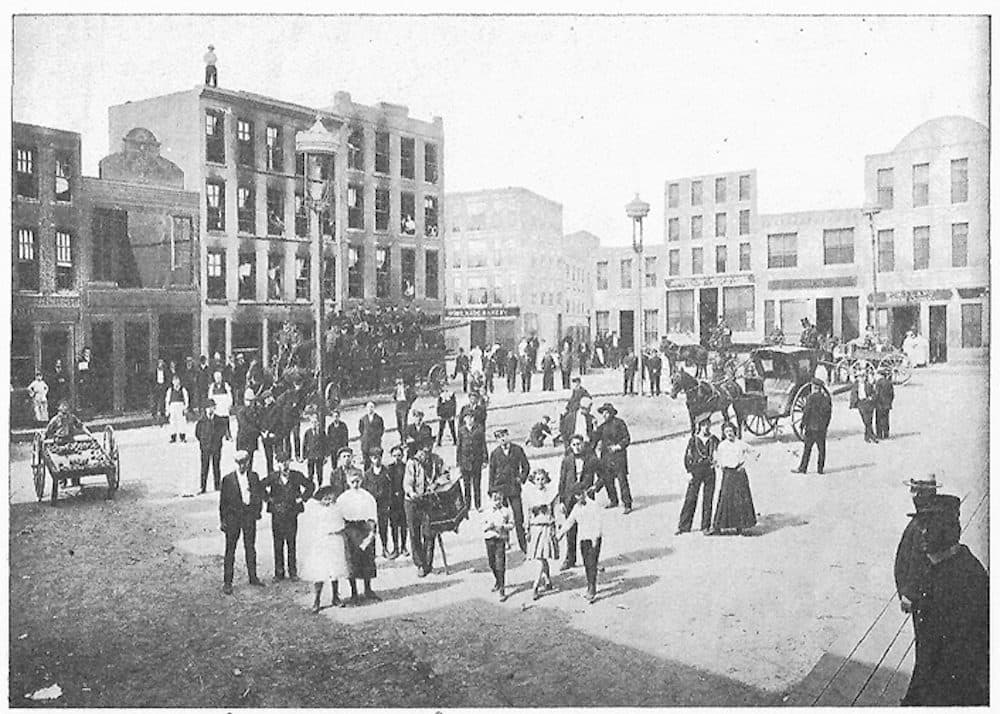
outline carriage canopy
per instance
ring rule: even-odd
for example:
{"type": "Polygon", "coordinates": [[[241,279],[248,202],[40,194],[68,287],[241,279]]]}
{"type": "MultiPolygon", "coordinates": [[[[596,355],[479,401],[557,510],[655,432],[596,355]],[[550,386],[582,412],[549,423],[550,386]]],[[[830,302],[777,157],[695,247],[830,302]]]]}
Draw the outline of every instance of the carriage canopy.
{"type": "Polygon", "coordinates": [[[789,380],[797,385],[809,381],[814,375],[819,359],[818,353],[814,350],[791,346],[777,346],[757,349],[753,353],[751,357],[758,375],[762,378],[771,378],[789,380]]]}

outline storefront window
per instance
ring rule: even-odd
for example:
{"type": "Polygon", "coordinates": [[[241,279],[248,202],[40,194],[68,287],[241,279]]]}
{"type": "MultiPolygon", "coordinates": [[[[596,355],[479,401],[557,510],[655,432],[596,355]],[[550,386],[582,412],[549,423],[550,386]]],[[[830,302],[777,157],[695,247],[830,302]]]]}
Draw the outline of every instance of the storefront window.
{"type": "Polygon", "coordinates": [[[667,329],[669,333],[694,333],[694,290],[676,290],[667,292],[667,329]]]}
{"type": "Polygon", "coordinates": [[[962,304],[962,348],[978,348],[982,347],[982,304],[962,304]]]}
{"type": "Polygon", "coordinates": [[[735,331],[754,331],[754,286],[739,286],[737,287],[727,287],[723,288],[724,313],[726,321],[731,329],[735,331]]]}

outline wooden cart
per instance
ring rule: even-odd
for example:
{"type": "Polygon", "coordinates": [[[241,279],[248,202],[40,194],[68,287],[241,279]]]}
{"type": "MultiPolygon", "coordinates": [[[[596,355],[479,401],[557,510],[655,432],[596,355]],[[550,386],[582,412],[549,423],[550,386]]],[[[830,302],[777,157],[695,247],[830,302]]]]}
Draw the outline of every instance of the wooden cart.
{"type": "Polygon", "coordinates": [[[60,485],[68,481],[79,485],[81,478],[100,475],[106,480],[107,488],[106,498],[111,499],[120,484],[120,469],[118,448],[112,426],[106,426],[101,439],[87,431],[67,441],[44,437],[43,433],[37,433],[34,438],[32,450],[32,465],[34,488],[39,502],[43,497],[47,472],[52,478],[51,501],[53,505],[57,502],[60,485]]]}

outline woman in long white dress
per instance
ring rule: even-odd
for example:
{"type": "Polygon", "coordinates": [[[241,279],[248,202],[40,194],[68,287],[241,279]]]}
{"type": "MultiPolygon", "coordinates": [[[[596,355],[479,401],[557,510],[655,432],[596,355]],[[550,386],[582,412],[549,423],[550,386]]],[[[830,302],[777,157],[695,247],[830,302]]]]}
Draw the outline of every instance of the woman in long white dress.
{"type": "Polygon", "coordinates": [[[327,486],[319,489],[305,505],[304,510],[299,519],[298,532],[299,552],[299,575],[301,579],[314,583],[315,597],[312,612],[317,614],[320,609],[320,600],[324,582],[329,580],[332,590],[331,606],[343,607],[344,603],[340,600],[337,580],[347,578],[349,574],[345,543],[343,535],[345,524],[339,508],[336,504],[336,492],[332,487],[327,486]]]}
{"type": "Polygon", "coordinates": [[[759,454],[744,442],[738,439],[735,425],[728,421],[723,424],[723,439],[716,449],[714,457],[715,463],[722,471],[722,477],[718,500],[711,531],[711,535],[720,535],[727,531],[735,531],[739,536],[757,524],[756,515],[745,464],[749,460],[755,460],[759,454]]]}

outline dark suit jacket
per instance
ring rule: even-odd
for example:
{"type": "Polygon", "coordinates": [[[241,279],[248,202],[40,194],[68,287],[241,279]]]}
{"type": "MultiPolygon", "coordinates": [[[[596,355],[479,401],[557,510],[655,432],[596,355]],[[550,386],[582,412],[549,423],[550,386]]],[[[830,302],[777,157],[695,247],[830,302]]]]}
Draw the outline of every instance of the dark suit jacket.
{"type": "MultiPolygon", "coordinates": [[[[577,408],[564,414],[561,419],[560,424],[560,432],[563,442],[568,445],[576,427],[577,416],[579,409],[577,408]]],[[[594,418],[592,414],[587,414],[586,419],[588,433],[583,435],[588,445],[591,445],[591,441],[594,434],[594,418]]]]}
{"type": "Polygon", "coordinates": [[[473,414],[474,422],[480,425],[485,429],[487,414],[487,407],[483,402],[479,402],[479,404],[474,408],[469,404],[464,405],[460,411],[459,416],[459,421],[464,422],[465,415],[470,412],[473,414]]]}
{"type": "Polygon", "coordinates": [[[326,442],[328,449],[328,453],[336,459],[339,450],[348,446],[349,440],[349,435],[346,423],[342,422],[331,422],[327,429],[326,442]]]}
{"type": "Polygon", "coordinates": [[[807,398],[803,410],[801,426],[804,431],[813,432],[827,432],[832,414],[832,405],[828,397],[823,392],[813,392],[807,398]]]}
{"type": "Polygon", "coordinates": [[[575,412],[579,405],[582,398],[591,396],[587,389],[586,390],[582,385],[574,388],[567,403],[566,412],[575,412]]]}
{"type": "Polygon", "coordinates": [[[894,387],[891,379],[886,377],[880,377],[875,384],[875,405],[877,409],[891,410],[894,398],[894,387]]]}
{"type": "Polygon", "coordinates": [[[267,511],[278,516],[296,515],[304,510],[303,502],[310,499],[315,489],[315,485],[300,472],[296,470],[289,470],[287,484],[282,484],[277,470],[262,481],[263,498],[267,503],[267,511]]]}
{"type": "Polygon", "coordinates": [[[255,451],[258,446],[258,442],[260,435],[260,412],[258,406],[254,405],[242,408],[237,415],[237,433],[235,445],[237,450],[255,451]]]}
{"type": "Polygon", "coordinates": [[[206,452],[214,452],[220,450],[226,433],[225,427],[218,424],[215,417],[202,416],[198,421],[195,430],[195,436],[200,445],[201,451],[206,452]]]}
{"type": "Polygon", "coordinates": [[[325,459],[329,454],[327,446],[327,438],[320,430],[309,427],[304,433],[302,439],[302,452],[306,459],[325,459]]]}
{"type": "Polygon", "coordinates": [[[497,491],[502,493],[506,496],[520,496],[522,484],[526,482],[530,471],[530,466],[524,451],[518,444],[510,443],[508,455],[504,453],[502,447],[498,446],[492,453],[489,460],[489,492],[497,491]]]}
{"type": "Polygon", "coordinates": [[[259,519],[262,511],[262,491],[261,482],[256,472],[250,471],[248,477],[250,488],[249,505],[245,505],[242,499],[238,482],[236,472],[229,472],[223,478],[220,488],[220,523],[223,530],[239,529],[246,518],[259,519]]]}
{"type": "Polygon", "coordinates": [[[479,472],[488,457],[486,444],[485,431],[482,426],[474,422],[471,431],[463,424],[458,428],[456,456],[457,464],[463,472],[472,471],[479,472]]]}
{"type": "Polygon", "coordinates": [[[593,452],[585,448],[583,454],[583,464],[579,478],[576,473],[575,455],[571,452],[567,453],[561,462],[558,495],[560,502],[569,510],[578,494],[590,488],[600,477],[600,464],[593,452]]]}
{"type": "Polygon", "coordinates": [[[419,449],[422,444],[433,440],[433,436],[431,428],[429,424],[423,423],[419,425],[415,423],[411,423],[406,426],[403,442],[406,444],[407,451],[419,449]],[[414,444],[407,443],[411,438],[415,440],[414,444]]]}
{"type": "Polygon", "coordinates": [[[602,465],[609,472],[628,472],[627,448],[630,443],[630,434],[624,421],[614,415],[595,428],[592,437],[592,444],[595,450],[599,450],[602,465]],[[620,450],[610,450],[613,445],[621,446],[620,450]]]}
{"type": "Polygon", "coordinates": [[[360,446],[362,450],[366,450],[376,447],[380,447],[384,431],[384,423],[382,418],[377,414],[370,416],[366,414],[359,421],[358,426],[360,437],[360,446]]]}
{"type": "Polygon", "coordinates": [[[690,473],[711,471],[715,452],[719,444],[719,439],[715,436],[710,434],[703,444],[695,434],[690,437],[686,450],[684,459],[685,469],[690,473]]]}
{"type": "Polygon", "coordinates": [[[859,399],[859,391],[857,381],[852,386],[850,395],[849,408],[854,409],[860,409],[864,408],[869,409],[874,409],[874,385],[871,383],[865,383],[869,398],[863,401],[859,399]]]}

